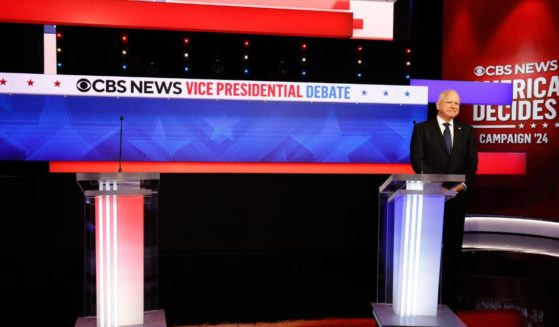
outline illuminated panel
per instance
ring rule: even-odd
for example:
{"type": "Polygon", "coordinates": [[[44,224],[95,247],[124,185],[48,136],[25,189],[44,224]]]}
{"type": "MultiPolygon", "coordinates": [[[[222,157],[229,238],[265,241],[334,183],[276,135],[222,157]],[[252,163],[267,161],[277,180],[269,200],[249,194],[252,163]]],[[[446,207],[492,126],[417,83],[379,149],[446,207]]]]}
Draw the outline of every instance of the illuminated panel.
{"type": "Polygon", "coordinates": [[[360,1],[352,0],[350,3],[351,10],[354,15],[354,22],[359,20],[363,25],[356,29],[354,24],[353,39],[383,40],[393,40],[394,12],[394,3],[390,2],[368,1],[360,1]]]}
{"type": "Polygon", "coordinates": [[[352,38],[358,39],[393,40],[394,10],[394,1],[346,0],[342,1],[330,0],[309,0],[305,1],[295,0],[196,0],[192,1],[186,0],[166,0],[167,3],[195,3],[221,5],[269,8],[324,10],[348,10],[353,13],[353,33],[352,38]]]}
{"type": "Polygon", "coordinates": [[[494,216],[467,216],[465,223],[465,232],[485,232],[504,233],[530,235],[559,239],[559,222],[549,221],[518,217],[494,216]]]}
{"type": "Polygon", "coordinates": [[[144,280],[143,276],[144,272],[143,265],[144,256],[143,231],[143,196],[116,196],[117,186],[116,181],[100,181],[99,190],[108,194],[95,196],[96,230],[96,262],[97,326],[108,327],[142,324],[144,317],[144,304],[143,300],[144,280]]]}
{"type": "Polygon", "coordinates": [[[57,74],[57,65],[56,58],[57,60],[56,37],[56,27],[53,25],[44,25],[44,32],[43,36],[44,40],[43,52],[44,62],[44,74],[57,74]]]}
{"type": "Polygon", "coordinates": [[[394,1],[326,0],[299,1],[293,0],[234,0],[214,1],[210,0],[190,1],[177,0],[171,1],[141,1],[107,0],[88,1],[70,0],[42,1],[36,0],[23,0],[4,3],[0,13],[0,21],[7,22],[57,25],[74,25],[125,28],[201,31],[206,32],[282,35],[322,37],[393,40],[393,21],[394,1]],[[362,27],[354,28],[355,21],[363,22],[362,27]]]}
{"type": "Polygon", "coordinates": [[[526,175],[526,153],[508,152],[478,152],[478,170],[477,174],[482,175],[495,174],[518,175],[526,175]]]}
{"type": "Polygon", "coordinates": [[[412,79],[409,85],[418,86],[427,86],[429,90],[428,93],[428,99],[430,103],[436,103],[441,92],[445,90],[452,89],[457,91],[460,95],[461,104],[492,104],[511,105],[513,98],[513,83],[495,83],[472,81],[431,80],[412,79]]]}
{"type": "Polygon", "coordinates": [[[417,194],[410,193],[396,196],[394,204],[394,257],[393,294],[394,312],[398,315],[404,317],[427,316],[437,316],[439,276],[443,220],[444,212],[444,196],[431,196],[419,194],[423,186],[422,182],[408,182],[407,191],[418,191],[417,194]]]}
{"type": "Polygon", "coordinates": [[[554,221],[541,220],[533,218],[498,216],[468,216],[465,221],[465,231],[463,247],[464,251],[497,251],[514,252],[559,257],[559,223],[554,221]]]}
{"type": "Polygon", "coordinates": [[[549,256],[559,258],[559,241],[555,239],[551,239],[521,235],[498,234],[488,233],[483,233],[479,234],[473,233],[466,233],[464,236],[463,247],[463,251],[497,251],[528,254],[549,256]]]}
{"type": "Polygon", "coordinates": [[[235,33],[347,38],[351,37],[353,32],[353,14],[348,11],[319,10],[303,9],[263,8],[229,5],[195,4],[184,4],[147,1],[103,0],[90,1],[82,0],[55,0],[51,1],[33,0],[22,0],[3,3],[0,13],[0,21],[5,22],[62,25],[75,25],[120,28],[132,28],[235,33]]]}

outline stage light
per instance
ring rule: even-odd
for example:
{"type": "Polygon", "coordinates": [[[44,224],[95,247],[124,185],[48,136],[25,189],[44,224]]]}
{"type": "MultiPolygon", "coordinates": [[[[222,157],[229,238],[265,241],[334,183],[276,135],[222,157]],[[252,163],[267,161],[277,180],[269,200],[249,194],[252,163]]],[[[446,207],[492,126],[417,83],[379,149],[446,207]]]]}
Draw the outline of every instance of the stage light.
{"type": "Polygon", "coordinates": [[[214,59],[212,66],[212,70],[214,74],[222,74],[224,71],[224,65],[219,56],[216,56],[214,59]]]}
{"type": "Polygon", "coordinates": [[[189,38],[185,37],[183,40],[183,42],[186,46],[187,43],[188,45],[190,41],[189,38]]]}
{"type": "Polygon", "coordinates": [[[306,42],[301,42],[300,48],[301,46],[300,55],[301,55],[300,62],[300,73],[301,77],[306,77],[307,75],[306,65],[307,61],[306,52],[308,46],[306,42]]]}
{"type": "Polygon", "coordinates": [[[356,75],[357,78],[361,78],[362,77],[362,73],[360,72],[359,71],[356,75]]]}
{"type": "Polygon", "coordinates": [[[245,48],[249,47],[250,43],[248,40],[245,40],[243,43],[243,45],[245,48]]]}
{"type": "Polygon", "coordinates": [[[246,76],[249,72],[249,69],[247,68],[245,68],[243,72],[246,76]]]}
{"type": "Polygon", "coordinates": [[[184,58],[188,58],[189,56],[189,55],[186,51],[184,54],[184,58]]]}
{"type": "Polygon", "coordinates": [[[62,67],[62,63],[60,62],[58,62],[57,65],[57,67],[61,68],[62,67]]]}
{"type": "Polygon", "coordinates": [[[121,41],[124,42],[124,43],[128,41],[128,36],[125,34],[121,36],[121,41]]]}
{"type": "Polygon", "coordinates": [[[62,49],[61,48],[57,48],[57,52],[60,53],[62,52],[62,49]]]}
{"type": "Polygon", "coordinates": [[[280,59],[277,66],[277,71],[279,75],[286,75],[288,72],[289,71],[288,68],[286,61],[284,59],[280,59]]]}
{"type": "Polygon", "coordinates": [[[363,51],[363,47],[361,46],[357,46],[356,51],[358,52],[362,52],[363,51]]]}
{"type": "Polygon", "coordinates": [[[127,51],[126,50],[122,50],[122,54],[123,56],[127,55],[127,51]]]}
{"type": "Polygon", "coordinates": [[[59,39],[63,38],[63,34],[59,32],[57,34],[56,32],[56,37],[59,39]]]}
{"type": "Polygon", "coordinates": [[[410,48],[406,48],[405,50],[405,54],[410,55],[412,53],[412,49],[410,48]]]}
{"type": "Polygon", "coordinates": [[[359,65],[362,64],[362,60],[360,59],[358,59],[357,61],[357,65],[358,63],[359,65]]]}
{"type": "Polygon", "coordinates": [[[127,70],[128,66],[125,64],[124,64],[120,67],[124,70],[127,70]]]}
{"type": "Polygon", "coordinates": [[[245,54],[243,57],[244,60],[248,60],[249,58],[249,56],[245,54]]]}
{"type": "Polygon", "coordinates": [[[411,61],[406,61],[405,65],[406,63],[406,66],[411,66],[411,61]]]}
{"type": "Polygon", "coordinates": [[[410,75],[406,75],[405,78],[409,80],[411,77],[410,75]]]}
{"type": "Polygon", "coordinates": [[[185,66],[184,69],[185,72],[189,72],[189,70],[190,70],[188,66],[185,66]]]}

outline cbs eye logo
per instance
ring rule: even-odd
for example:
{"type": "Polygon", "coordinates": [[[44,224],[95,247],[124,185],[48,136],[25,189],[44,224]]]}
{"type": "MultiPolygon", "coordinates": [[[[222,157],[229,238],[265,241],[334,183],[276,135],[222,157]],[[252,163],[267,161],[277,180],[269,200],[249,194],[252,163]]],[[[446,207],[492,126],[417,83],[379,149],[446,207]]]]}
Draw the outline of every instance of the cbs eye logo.
{"type": "Polygon", "coordinates": [[[82,92],[88,92],[91,88],[91,82],[88,80],[84,78],[78,80],[76,84],[77,89],[82,92]]]}
{"type": "Polygon", "coordinates": [[[474,68],[474,74],[479,77],[483,76],[485,73],[485,68],[481,66],[478,66],[474,68]]]}

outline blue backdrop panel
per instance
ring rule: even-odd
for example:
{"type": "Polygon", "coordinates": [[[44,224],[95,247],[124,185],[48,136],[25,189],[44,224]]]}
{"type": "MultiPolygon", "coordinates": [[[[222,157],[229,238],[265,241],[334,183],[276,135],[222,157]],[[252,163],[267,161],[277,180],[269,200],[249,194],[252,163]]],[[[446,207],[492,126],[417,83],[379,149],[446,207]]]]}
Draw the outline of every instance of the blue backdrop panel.
{"type": "Polygon", "coordinates": [[[124,116],[123,145],[123,161],[245,162],[369,163],[409,163],[409,145],[414,121],[424,121],[427,115],[426,105],[367,104],[260,101],[93,97],[82,96],[26,95],[11,95],[1,94],[0,99],[0,160],[80,161],[118,161],[120,129],[120,116],[124,116]]]}

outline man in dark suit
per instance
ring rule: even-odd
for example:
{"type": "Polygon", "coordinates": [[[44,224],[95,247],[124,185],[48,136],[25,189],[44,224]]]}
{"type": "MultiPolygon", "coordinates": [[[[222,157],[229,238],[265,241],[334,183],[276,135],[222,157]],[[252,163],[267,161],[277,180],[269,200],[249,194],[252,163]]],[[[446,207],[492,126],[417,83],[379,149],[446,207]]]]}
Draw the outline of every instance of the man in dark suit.
{"type": "Polygon", "coordinates": [[[415,173],[436,174],[465,174],[465,183],[444,186],[457,193],[456,197],[447,201],[445,205],[443,236],[442,265],[442,303],[448,305],[452,309],[456,310],[461,297],[457,294],[457,281],[463,237],[466,201],[477,169],[478,157],[473,128],[465,123],[454,119],[459,114],[460,100],[459,94],[453,90],[444,90],[440,95],[436,105],[438,113],[436,117],[425,122],[419,123],[414,126],[410,149],[411,163],[415,173]]]}

